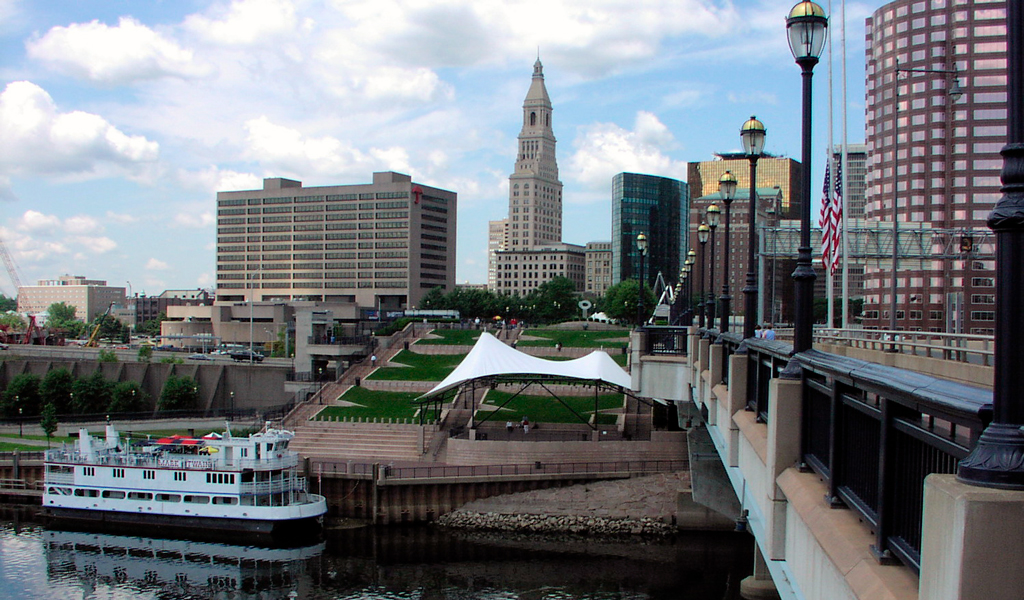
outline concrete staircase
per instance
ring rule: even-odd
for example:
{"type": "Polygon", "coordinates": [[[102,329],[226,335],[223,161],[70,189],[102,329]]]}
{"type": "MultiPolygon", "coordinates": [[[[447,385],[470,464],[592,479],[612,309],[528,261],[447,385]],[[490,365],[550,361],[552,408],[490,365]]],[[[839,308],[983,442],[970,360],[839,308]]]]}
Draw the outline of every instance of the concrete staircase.
{"type": "Polygon", "coordinates": [[[424,460],[424,436],[432,436],[433,427],[408,424],[371,423],[350,423],[310,421],[296,430],[296,437],[290,442],[290,448],[304,457],[326,460],[348,460],[382,462],[403,462],[424,460]]]}

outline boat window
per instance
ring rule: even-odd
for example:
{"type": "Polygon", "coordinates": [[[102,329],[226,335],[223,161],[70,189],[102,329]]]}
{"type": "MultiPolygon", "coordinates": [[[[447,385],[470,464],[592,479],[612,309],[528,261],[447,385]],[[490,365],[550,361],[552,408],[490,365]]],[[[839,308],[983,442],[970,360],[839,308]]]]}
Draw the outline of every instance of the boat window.
{"type": "Polygon", "coordinates": [[[72,489],[67,487],[49,487],[47,493],[51,494],[62,495],[68,496],[72,494],[72,489]]]}
{"type": "Polygon", "coordinates": [[[112,476],[115,478],[124,478],[125,474],[125,470],[122,468],[113,468],[112,471],[112,476]]]}
{"type": "Polygon", "coordinates": [[[146,492],[129,492],[128,498],[131,500],[149,501],[152,500],[153,494],[146,492]]]}
{"type": "Polygon", "coordinates": [[[157,493],[154,499],[159,502],[181,502],[181,495],[177,494],[157,493]]]}
{"type": "Polygon", "coordinates": [[[47,472],[54,474],[74,474],[74,468],[69,466],[63,465],[47,465],[47,472]]]}
{"type": "Polygon", "coordinates": [[[183,498],[186,503],[201,504],[209,504],[210,500],[210,496],[191,495],[187,495],[183,498]]]}
{"type": "Polygon", "coordinates": [[[83,467],[82,470],[82,474],[85,476],[94,476],[95,474],[95,468],[93,467],[83,467]]]}
{"type": "Polygon", "coordinates": [[[213,497],[213,504],[218,505],[234,505],[238,504],[237,498],[233,497],[213,497]]]}
{"type": "Polygon", "coordinates": [[[75,496],[84,497],[98,497],[99,493],[98,490],[93,489],[89,489],[77,488],[74,493],[75,496]]]}
{"type": "Polygon", "coordinates": [[[174,475],[174,481],[186,481],[187,479],[187,473],[185,472],[175,472],[174,475]]]}
{"type": "Polygon", "coordinates": [[[153,470],[145,470],[144,469],[143,474],[144,479],[149,480],[151,480],[155,479],[155,471],[153,470]]]}
{"type": "Polygon", "coordinates": [[[124,499],[126,495],[124,491],[110,490],[105,490],[101,493],[103,498],[114,499],[124,499]]]}

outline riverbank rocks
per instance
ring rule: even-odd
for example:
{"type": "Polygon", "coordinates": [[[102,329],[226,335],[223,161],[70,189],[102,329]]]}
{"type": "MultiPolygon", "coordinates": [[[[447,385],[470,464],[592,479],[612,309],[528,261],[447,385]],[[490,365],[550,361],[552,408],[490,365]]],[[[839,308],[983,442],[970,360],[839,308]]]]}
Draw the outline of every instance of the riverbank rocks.
{"type": "Polygon", "coordinates": [[[483,513],[464,510],[460,509],[441,516],[436,523],[441,526],[455,529],[522,532],[555,533],[571,533],[601,536],[611,536],[632,535],[665,537],[675,534],[677,530],[675,526],[650,517],[636,518],[609,518],[594,516],[515,514],[507,514],[488,512],[483,513]]]}

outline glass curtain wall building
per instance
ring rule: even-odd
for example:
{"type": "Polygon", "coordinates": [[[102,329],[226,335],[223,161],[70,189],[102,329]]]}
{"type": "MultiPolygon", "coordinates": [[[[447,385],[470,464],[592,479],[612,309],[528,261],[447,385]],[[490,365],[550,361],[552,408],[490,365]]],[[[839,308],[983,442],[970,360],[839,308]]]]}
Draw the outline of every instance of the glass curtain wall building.
{"type": "Polygon", "coordinates": [[[689,245],[685,218],[689,211],[690,194],[687,183],[674,179],[644,174],[620,173],[613,178],[612,253],[612,283],[638,277],[640,269],[640,254],[636,246],[636,236],[643,232],[647,237],[649,245],[644,275],[648,285],[652,285],[660,271],[667,283],[675,283],[689,245]]]}

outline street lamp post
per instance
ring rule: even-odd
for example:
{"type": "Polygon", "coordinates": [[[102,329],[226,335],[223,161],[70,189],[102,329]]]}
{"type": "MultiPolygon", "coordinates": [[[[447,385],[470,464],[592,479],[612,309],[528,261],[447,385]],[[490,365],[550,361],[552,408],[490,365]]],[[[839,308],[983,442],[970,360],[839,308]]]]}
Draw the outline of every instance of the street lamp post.
{"type": "Polygon", "coordinates": [[[648,248],[648,241],[645,234],[639,233],[636,239],[636,245],[638,250],[639,264],[638,296],[637,309],[637,327],[641,327],[644,321],[643,316],[644,312],[643,305],[645,280],[644,273],[645,260],[648,248]]]}
{"type": "Polygon", "coordinates": [[[738,185],[737,179],[728,169],[721,177],[719,181],[719,189],[725,208],[725,226],[723,279],[722,294],[720,299],[721,305],[721,322],[720,329],[722,333],[727,333],[729,329],[729,323],[731,315],[731,299],[729,283],[731,255],[730,250],[730,240],[731,236],[730,223],[731,205],[736,193],[738,185]]]}
{"type": "Polygon", "coordinates": [[[809,0],[804,0],[793,7],[787,19],[787,28],[790,48],[797,64],[802,68],[802,166],[800,218],[801,224],[797,265],[792,277],[795,281],[795,315],[793,352],[797,353],[811,349],[813,329],[813,289],[816,276],[812,266],[811,243],[811,209],[810,205],[811,191],[811,162],[812,84],[813,68],[817,64],[825,43],[828,20],[821,6],[809,0]]]}
{"type": "Polygon", "coordinates": [[[899,118],[900,106],[899,77],[901,73],[928,73],[953,75],[953,83],[946,92],[953,105],[964,93],[960,86],[957,70],[901,68],[897,57],[893,79],[894,95],[893,146],[894,150],[893,159],[894,168],[893,173],[892,226],[892,242],[891,265],[889,329],[893,338],[893,343],[887,351],[896,352],[897,348],[895,337],[897,328],[897,293],[898,289],[899,241],[898,194],[899,176],[899,118]]]}
{"type": "Polygon", "coordinates": [[[755,262],[756,258],[756,206],[758,197],[756,192],[757,186],[756,168],[758,159],[763,150],[766,136],[766,128],[754,115],[742,126],[740,134],[744,149],[750,163],[750,181],[748,215],[748,248],[746,281],[743,291],[745,300],[744,307],[744,325],[743,338],[754,338],[757,317],[758,291],[758,285],[755,262]]]}
{"type": "Polygon", "coordinates": [[[696,252],[692,249],[690,249],[687,254],[686,258],[684,262],[684,267],[688,276],[687,299],[687,310],[686,321],[687,325],[691,325],[693,320],[694,307],[693,306],[692,292],[693,286],[693,266],[696,261],[696,252]]]}
{"type": "Polygon", "coordinates": [[[712,329],[714,328],[716,312],[715,291],[715,259],[716,247],[715,234],[720,221],[721,211],[717,204],[712,203],[708,206],[706,211],[707,217],[707,223],[710,229],[710,242],[711,247],[710,254],[710,284],[708,288],[708,296],[707,300],[708,310],[708,326],[712,329]]]}
{"type": "MultiPolygon", "coordinates": [[[[20,406],[18,410],[19,414],[19,438],[23,437],[23,408],[20,406]]],[[[16,395],[16,403],[18,397],[16,395]]]]}
{"type": "Polygon", "coordinates": [[[992,421],[985,429],[971,454],[960,463],[957,478],[967,484],[1017,490],[1024,489],[1024,434],[1024,404],[1019,393],[1024,387],[1024,372],[1021,368],[1024,329],[1019,310],[1024,300],[1024,279],[1020,272],[1020,265],[1024,263],[1024,221],[1020,217],[1024,199],[1024,5],[1020,2],[1007,2],[1007,144],[1000,150],[1004,160],[1001,177],[1003,195],[988,218],[988,226],[995,232],[996,258],[995,358],[992,412],[992,421]]]}
{"type": "Polygon", "coordinates": [[[699,327],[703,328],[706,324],[705,317],[705,277],[706,247],[710,234],[710,229],[707,224],[702,222],[698,228],[698,240],[701,245],[700,262],[700,294],[698,298],[699,322],[699,327]]]}

